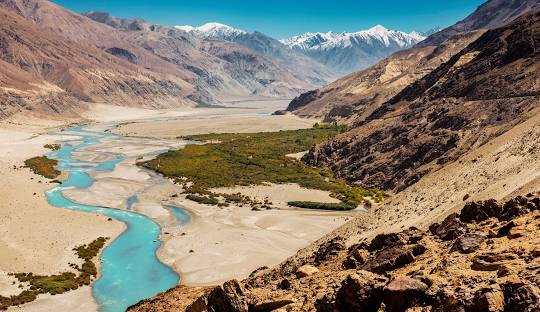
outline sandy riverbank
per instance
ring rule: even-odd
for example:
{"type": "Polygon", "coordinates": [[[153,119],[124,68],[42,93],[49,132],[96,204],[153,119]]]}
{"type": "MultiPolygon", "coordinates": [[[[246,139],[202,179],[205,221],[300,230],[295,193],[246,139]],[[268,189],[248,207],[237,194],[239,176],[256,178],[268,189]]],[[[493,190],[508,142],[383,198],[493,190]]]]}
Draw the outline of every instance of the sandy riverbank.
{"type": "Polygon", "coordinates": [[[199,204],[185,199],[182,188],[157,175],[134,164],[143,155],[171,146],[179,147],[186,143],[179,140],[161,139],[152,139],[141,137],[129,137],[121,141],[110,139],[101,144],[84,149],[84,157],[89,157],[93,153],[111,152],[122,153],[126,159],[116,167],[114,171],[91,174],[96,181],[89,189],[65,190],[64,195],[77,202],[120,209],[128,209],[127,198],[136,194],[138,200],[130,209],[152,218],[162,226],[162,247],[158,252],[160,259],[181,274],[181,283],[188,285],[202,285],[217,284],[232,278],[245,278],[254,270],[262,266],[275,265],[321,236],[338,227],[360,211],[340,212],[307,211],[288,207],[286,201],[307,199],[308,198],[323,202],[337,202],[328,192],[306,189],[293,184],[283,185],[267,185],[222,189],[218,191],[226,193],[241,193],[264,201],[267,196],[277,210],[252,211],[250,207],[233,207],[221,208],[199,204]],[[191,222],[186,225],[178,226],[168,206],[173,205],[187,210],[191,216],[191,222]]]}
{"type": "Polygon", "coordinates": [[[312,127],[319,120],[303,119],[292,115],[276,116],[270,115],[275,111],[281,109],[287,105],[288,101],[280,100],[271,101],[247,102],[257,106],[250,107],[245,103],[233,103],[234,108],[200,108],[189,111],[168,113],[167,119],[154,115],[143,120],[133,121],[127,121],[114,128],[111,132],[125,136],[154,137],[172,139],[182,136],[211,133],[248,133],[299,129],[312,127]]]}
{"type": "MultiPolygon", "coordinates": [[[[216,191],[227,193],[240,193],[262,200],[267,197],[278,210],[252,211],[250,207],[234,207],[220,208],[198,204],[188,200],[184,196],[170,197],[182,193],[180,188],[169,183],[159,186],[147,186],[149,178],[141,178],[142,170],[133,166],[134,160],[127,159],[116,169],[123,174],[104,173],[94,177],[97,181],[89,190],[65,192],[68,197],[97,205],[101,202],[119,208],[126,207],[125,202],[111,199],[105,190],[115,190],[125,198],[131,194],[138,194],[139,202],[132,206],[133,210],[152,217],[163,225],[163,246],[158,252],[160,259],[180,273],[182,277],[181,283],[187,285],[202,285],[217,284],[232,278],[245,278],[254,270],[262,266],[272,266],[282,261],[313,241],[341,225],[353,216],[357,215],[359,211],[337,213],[294,209],[287,206],[288,201],[308,199],[323,202],[339,202],[326,192],[306,189],[293,184],[283,185],[269,185],[220,189],[216,191]],[[168,203],[187,209],[193,219],[189,224],[179,227],[167,226],[171,219],[161,203],[164,199],[168,203]],[[128,176],[130,181],[121,180],[128,176]]],[[[294,116],[269,116],[270,112],[283,108],[287,101],[257,102],[258,106],[254,109],[241,103],[230,104],[242,108],[226,109],[204,109],[166,120],[150,119],[122,124],[111,132],[133,137],[123,143],[123,148],[129,150],[137,149],[135,145],[147,145],[145,137],[175,142],[175,137],[194,134],[218,132],[256,132],[308,128],[317,121],[301,119],[294,116]]],[[[107,150],[114,150],[114,146],[108,146],[107,150]]]]}
{"type": "MultiPolygon", "coordinates": [[[[7,296],[19,293],[18,283],[13,284],[14,280],[5,273],[12,272],[32,272],[38,274],[52,274],[72,270],[67,263],[80,263],[72,248],[90,242],[101,236],[115,237],[124,230],[121,223],[107,221],[105,217],[54,208],[47,203],[44,192],[55,186],[46,179],[34,174],[28,169],[19,167],[23,165],[23,160],[49,152],[42,146],[57,139],[42,133],[52,129],[65,125],[65,122],[25,118],[24,122],[16,118],[0,124],[0,196],[0,276],[0,295],[7,296]]],[[[76,295],[65,296],[54,296],[47,300],[50,308],[72,298],[86,303],[81,311],[96,311],[96,306],[89,291],[78,291],[76,295]]],[[[39,300],[24,306],[29,311],[51,311],[39,300]]]]}
{"type": "MultiPolygon", "coordinates": [[[[250,207],[238,207],[234,206],[223,208],[212,206],[199,205],[180,196],[170,203],[188,210],[192,218],[190,224],[177,228],[163,228],[168,234],[164,236],[164,245],[157,253],[163,261],[182,274],[182,285],[197,286],[218,284],[233,278],[244,279],[257,268],[276,265],[299,250],[327,233],[343,224],[359,212],[346,213],[282,209],[276,209],[261,211],[252,211],[250,207]]],[[[310,189],[303,192],[309,193],[310,189]]],[[[292,187],[294,191],[298,187],[292,187]]],[[[275,198],[269,197],[275,202],[275,198]]]]}

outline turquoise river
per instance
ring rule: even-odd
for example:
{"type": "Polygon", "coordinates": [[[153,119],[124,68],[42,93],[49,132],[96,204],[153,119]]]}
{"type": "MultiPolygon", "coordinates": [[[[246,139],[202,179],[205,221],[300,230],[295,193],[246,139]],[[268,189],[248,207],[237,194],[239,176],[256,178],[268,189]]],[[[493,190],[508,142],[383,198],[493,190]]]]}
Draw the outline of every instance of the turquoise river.
{"type": "MultiPolygon", "coordinates": [[[[86,205],[75,202],[63,196],[62,191],[73,188],[84,189],[89,187],[95,182],[89,174],[94,171],[107,171],[114,170],[115,166],[124,159],[122,154],[106,153],[114,159],[102,162],[81,161],[73,158],[73,153],[87,147],[100,144],[102,139],[113,140],[122,140],[122,137],[116,136],[106,132],[90,131],[83,127],[76,127],[52,134],[68,135],[72,138],[62,141],[63,145],[59,150],[52,152],[48,156],[59,161],[58,169],[68,173],[68,178],[57,187],[46,192],[49,203],[56,207],[92,213],[99,213],[122,222],[126,225],[126,230],[106,247],[101,256],[100,278],[93,284],[92,289],[93,295],[102,312],[120,312],[139,301],[153,296],[178,284],[179,276],[172,269],[160,262],[155,254],[161,243],[159,239],[161,229],[157,223],[145,216],[129,211],[86,205]]],[[[188,220],[182,210],[176,207],[167,207],[173,210],[180,224],[188,220]]],[[[131,204],[136,202],[135,198],[131,198],[131,204]]]]}

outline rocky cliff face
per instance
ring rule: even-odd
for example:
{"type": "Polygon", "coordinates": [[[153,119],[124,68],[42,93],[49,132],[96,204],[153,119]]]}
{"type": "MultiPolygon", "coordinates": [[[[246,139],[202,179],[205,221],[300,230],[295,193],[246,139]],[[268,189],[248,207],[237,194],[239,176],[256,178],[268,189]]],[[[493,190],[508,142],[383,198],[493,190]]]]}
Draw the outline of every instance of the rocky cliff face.
{"type": "Polygon", "coordinates": [[[304,159],[309,165],[328,166],[339,176],[352,182],[372,187],[381,187],[388,190],[401,190],[414,183],[423,175],[458,157],[475,146],[479,146],[505,131],[505,127],[520,122],[530,110],[538,106],[540,58],[534,44],[540,39],[540,14],[524,16],[508,26],[487,32],[474,42],[432,72],[405,89],[365,118],[356,122],[354,129],[335,140],[314,149],[304,159]]]}
{"type": "Polygon", "coordinates": [[[181,286],[155,298],[132,307],[128,311],[161,311],[177,302],[183,302],[183,307],[179,311],[401,311],[517,311],[536,311],[540,309],[540,291],[539,268],[540,254],[538,236],[540,232],[540,199],[538,193],[529,193],[526,197],[520,196],[501,204],[494,200],[467,203],[459,213],[450,214],[440,223],[434,223],[425,231],[412,227],[399,232],[376,235],[373,239],[359,241],[347,247],[344,238],[338,236],[322,244],[300,261],[287,261],[277,270],[263,268],[252,273],[250,277],[242,282],[230,281],[221,286],[209,290],[196,300],[190,296],[194,290],[181,286]]]}

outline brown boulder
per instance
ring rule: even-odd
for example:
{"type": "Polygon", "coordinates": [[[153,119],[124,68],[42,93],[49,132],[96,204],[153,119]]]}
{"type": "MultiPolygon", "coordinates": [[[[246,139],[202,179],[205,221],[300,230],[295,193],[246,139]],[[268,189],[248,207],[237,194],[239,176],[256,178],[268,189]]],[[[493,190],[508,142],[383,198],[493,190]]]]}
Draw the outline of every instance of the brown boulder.
{"type": "Polygon", "coordinates": [[[535,312],[540,311],[540,292],[539,288],[530,284],[524,282],[518,281],[510,281],[505,284],[502,287],[506,299],[505,304],[507,308],[507,311],[524,312],[535,312]]]}
{"type": "Polygon", "coordinates": [[[481,244],[486,238],[486,236],[482,234],[476,233],[470,234],[465,234],[457,238],[452,247],[451,251],[458,252],[466,254],[471,253],[476,251],[481,244]]]}
{"type": "Polygon", "coordinates": [[[400,268],[414,261],[414,257],[413,253],[411,249],[404,246],[397,246],[388,248],[378,252],[375,257],[367,261],[361,268],[364,270],[380,274],[400,268]]]}
{"type": "Polygon", "coordinates": [[[507,262],[513,260],[517,259],[516,255],[509,253],[487,253],[476,256],[473,260],[471,267],[472,269],[478,271],[497,271],[502,270],[507,262]]]}
{"type": "Polygon", "coordinates": [[[450,215],[439,225],[434,229],[434,234],[443,240],[447,241],[452,240],[456,238],[464,232],[464,225],[460,222],[459,217],[456,213],[450,215]]]}
{"type": "Polygon", "coordinates": [[[298,268],[298,270],[296,272],[296,276],[299,278],[307,277],[319,272],[319,270],[315,267],[311,265],[305,265],[298,268]]]}
{"type": "Polygon", "coordinates": [[[470,268],[476,271],[498,271],[504,263],[496,262],[487,262],[487,261],[476,258],[475,258],[470,268]]]}
{"type": "Polygon", "coordinates": [[[337,238],[332,240],[321,245],[315,254],[315,258],[314,261],[317,265],[336,257],[340,251],[347,249],[341,238],[337,238]]]}
{"type": "Polygon", "coordinates": [[[392,233],[388,234],[380,234],[375,237],[371,242],[367,248],[367,250],[371,252],[374,251],[382,249],[388,247],[392,247],[398,245],[402,245],[406,244],[406,239],[399,233],[392,233]]]}
{"type": "Polygon", "coordinates": [[[268,312],[276,310],[286,306],[294,302],[294,301],[288,298],[280,299],[275,299],[262,302],[258,303],[249,308],[250,311],[259,312],[268,312]]]}
{"type": "Polygon", "coordinates": [[[512,228],[516,226],[516,225],[512,220],[501,227],[498,231],[496,237],[502,237],[507,236],[512,228]]]}
{"type": "Polygon", "coordinates": [[[400,312],[412,307],[425,305],[427,285],[419,280],[408,277],[398,277],[389,283],[384,290],[384,297],[383,301],[386,306],[386,311],[391,312],[400,312]]]}
{"type": "Polygon", "coordinates": [[[500,286],[496,285],[490,288],[480,290],[478,294],[475,297],[473,310],[479,312],[504,312],[505,308],[505,299],[504,294],[500,286]]]}
{"type": "Polygon", "coordinates": [[[501,208],[495,199],[491,199],[483,202],[475,202],[467,203],[462,210],[460,216],[460,221],[467,223],[481,222],[488,219],[493,217],[498,218],[501,212],[501,208]]]}
{"type": "Polygon", "coordinates": [[[387,280],[383,277],[378,275],[363,271],[359,271],[358,273],[347,277],[342,283],[340,288],[337,292],[334,307],[334,311],[353,312],[361,312],[378,311],[383,299],[383,292],[384,286],[387,280]]]}
{"type": "Polygon", "coordinates": [[[525,206],[527,203],[527,199],[523,197],[517,197],[517,198],[510,200],[503,205],[502,210],[499,217],[499,220],[504,221],[509,221],[517,217],[525,214],[529,212],[529,209],[525,206]]]}
{"type": "Polygon", "coordinates": [[[343,268],[348,269],[357,269],[367,261],[369,257],[369,252],[361,248],[355,248],[350,252],[348,257],[344,260],[343,264],[343,268]]]}
{"type": "Polygon", "coordinates": [[[211,312],[248,312],[248,307],[245,296],[241,286],[237,280],[232,280],[224,283],[222,287],[216,287],[205,297],[201,297],[185,310],[189,312],[202,312],[206,311],[211,312]]]}

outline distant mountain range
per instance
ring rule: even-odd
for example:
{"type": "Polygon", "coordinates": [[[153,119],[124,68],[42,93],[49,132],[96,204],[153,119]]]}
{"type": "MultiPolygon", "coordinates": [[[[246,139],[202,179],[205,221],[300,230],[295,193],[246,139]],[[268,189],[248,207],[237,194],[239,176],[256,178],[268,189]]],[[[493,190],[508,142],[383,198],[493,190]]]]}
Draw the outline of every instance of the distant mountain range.
{"type": "Polygon", "coordinates": [[[198,27],[194,27],[189,25],[179,26],[175,26],[177,29],[192,33],[208,39],[222,40],[233,41],[237,38],[248,34],[246,31],[229,26],[221,23],[211,22],[198,27]]]}
{"type": "MultiPolygon", "coordinates": [[[[282,42],[259,32],[249,32],[219,23],[209,23],[199,27],[185,26],[170,27],[135,18],[124,19],[115,17],[108,13],[92,11],[79,15],[46,0],[0,0],[0,13],[3,17],[0,36],[0,88],[0,118],[28,110],[50,114],[77,114],[86,104],[95,102],[159,108],[218,104],[239,98],[254,97],[290,98],[330,83],[346,72],[372,64],[394,51],[408,47],[423,39],[426,35],[418,33],[409,34],[387,30],[380,26],[364,32],[335,35],[333,49],[320,49],[320,53],[328,53],[326,59],[316,52],[314,44],[307,51],[292,44],[292,39],[282,42]]],[[[318,44],[330,46],[329,40],[318,44]]],[[[306,38],[306,34],[295,39],[306,38]]]]}
{"type": "Polygon", "coordinates": [[[411,47],[423,40],[433,32],[427,33],[413,32],[409,33],[393,30],[389,30],[380,24],[367,30],[351,33],[344,32],[340,33],[331,32],[323,33],[306,33],[302,35],[281,40],[282,43],[295,50],[303,53],[307,55],[342,74],[347,74],[351,72],[366,68],[374,64],[383,58],[397,51],[411,47]]]}
{"type": "Polygon", "coordinates": [[[188,26],[175,26],[176,29],[181,30],[203,39],[210,40],[219,40],[237,43],[241,45],[276,61],[294,70],[308,81],[316,85],[322,85],[339,77],[335,70],[318,62],[318,61],[298,51],[291,49],[283,43],[260,32],[249,32],[219,23],[208,23],[198,27],[188,26]]]}
{"type": "Polygon", "coordinates": [[[332,32],[322,33],[307,33],[278,41],[259,32],[252,33],[223,24],[213,22],[197,27],[187,25],[183,26],[176,26],[176,28],[206,39],[221,40],[236,42],[253,49],[268,56],[290,58],[292,53],[284,47],[305,55],[341,75],[369,67],[388,55],[399,50],[409,48],[420,42],[433,33],[441,29],[435,29],[426,33],[415,32],[407,33],[393,30],[389,30],[382,26],[378,25],[368,30],[351,33],[336,33],[332,32]]]}

